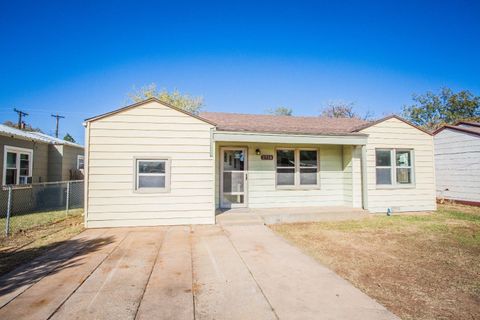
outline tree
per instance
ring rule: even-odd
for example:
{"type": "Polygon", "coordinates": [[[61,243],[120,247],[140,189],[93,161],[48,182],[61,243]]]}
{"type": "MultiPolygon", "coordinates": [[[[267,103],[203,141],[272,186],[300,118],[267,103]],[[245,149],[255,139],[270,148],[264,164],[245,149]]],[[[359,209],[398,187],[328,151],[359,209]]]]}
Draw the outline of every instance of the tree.
{"type": "MultiPolygon", "coordinates": [[[[35,128],[30,125],[23,122],[24,126],[23,128],[19,128],[22,130],[32,132],[38,132],[43,133],[43,131],[39,128],[35,128]]],[[[8,120],[3,122],[3,124],[9,127],[19,129],[17,125],[18,124],[8,120]]]]}
{"type": "Polygon", "coordinates": [[[194,114],[198,114],[203,107],[203,97],[192,97],[187,94],[182,93],[176,89],[171,92],[167,91],[166,89],[158,90],[156,84],[152,82],[152,84],[142,87],[138,90],[134,89],[128,96],[134,102],[138,102],[153,97],[157,98],[161,101],[171,105],[175,107],[189,112],[194,114]]]}
{"type": "Polygon", "coordinates": [[[74,143],[76,142],[74,138],[68,133],[64,136],[63,140],[68,141],[74,143]]]}
{"type": "Polygon", "coordinates": [[[448,88],[442,88],[439,93],[427,92],[421,95],[413,94],[412,99],[415,103],[409,106],[403,106],[403,116],[411,122],[428,130],[434,130],[445,124],[454,124],[459,121],[463,120],[472,121],[480,121],[480,97],[474,95],[467,90],[463,90],[457,93],[448,88]]]}
{"type": "Polygon", "coordinates": [[[346,103],[348,102],[329,102],[326,107],[323,108],[320,116],[324,117],[335,118],[354,118],[368,120],[374,115],[368,110],[363,116],[354,111],[354,103],[352,102],[346,103]]]}
{"type": "Polygon", "coordinates": [[[267,113],[278,116],[292,116],[293,112],[294,111],[290,108],[281,106],[274,109],[271,109],[267,110],[267,113]]]}

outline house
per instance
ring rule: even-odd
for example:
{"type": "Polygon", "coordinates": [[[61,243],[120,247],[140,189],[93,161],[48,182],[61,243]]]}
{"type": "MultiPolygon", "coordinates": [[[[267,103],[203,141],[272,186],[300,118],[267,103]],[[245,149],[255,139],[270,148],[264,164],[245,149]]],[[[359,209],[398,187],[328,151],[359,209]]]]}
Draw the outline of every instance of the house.
{"type": "Polygon", "coordinates": [[[9,185],[33,183],[61,181],[76,179],[83,179],[83,164],[84,150],[83,146],[56,138],[37,132],[28,132],[0,124],[0,156],[2,159],[0,166],[2,185],[9,185]]]}
{"type": "Polygon", "coordinates": [[[436,179],[437,183],[437,197],[441,199],[455,200],[456,202],[473,205],[480,205],[480,122],[460,122],[455,125],[445,125],[434,132],[435,154],[436,179]]]}
{"type": "Polygon", "coordinates": [[[147,100],[86,120],[86,171],[85,218],[87,227],[142,226],[184,224],[215,224],[215,211],[219,208],[252,208],[346,206],[352,208],[363,208],[371,212],[436,210],[434,164],[434,148],[432,135],[393,115],[372,123],[355,119],[334,119],[318,117],[300,117],[219,113],[205,113],[193,115],[152,98],[147,100]]]}

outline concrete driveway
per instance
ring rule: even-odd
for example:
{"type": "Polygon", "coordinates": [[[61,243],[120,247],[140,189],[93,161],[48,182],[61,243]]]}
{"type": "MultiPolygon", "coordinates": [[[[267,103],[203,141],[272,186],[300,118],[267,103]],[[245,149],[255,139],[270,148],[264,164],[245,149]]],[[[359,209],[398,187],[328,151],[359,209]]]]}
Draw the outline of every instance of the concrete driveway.
{"type": "Polygon", "coordinates": [[[268,228],[262,225],[242,226],[195,226],[107,229],[92,229],[86,231],[32,262],[0,278],[0,319],[227,319],[397,319],[389,311],[341,278],[277,236],[268,228]]]}

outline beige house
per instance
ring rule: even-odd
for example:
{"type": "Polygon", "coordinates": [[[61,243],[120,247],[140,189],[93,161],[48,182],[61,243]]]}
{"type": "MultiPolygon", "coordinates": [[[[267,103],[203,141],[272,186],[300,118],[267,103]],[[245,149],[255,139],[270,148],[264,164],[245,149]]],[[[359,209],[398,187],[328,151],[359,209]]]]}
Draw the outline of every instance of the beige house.
{"type": "Polygon", "coordinates": [[[215,224],[215,212],[219,209],[239,208],[312,207],[340,207],[363,208],[371,212],[436,210],[433,137],[395,115],[375,122],[367,122],[356,119],[334,119],[318,117],[300,117],[222,113],[203,113],[198,116],[186,113],[153,98],[86,120],[86,205],[86,227],[143,226],[181,224],[215,224]]]}

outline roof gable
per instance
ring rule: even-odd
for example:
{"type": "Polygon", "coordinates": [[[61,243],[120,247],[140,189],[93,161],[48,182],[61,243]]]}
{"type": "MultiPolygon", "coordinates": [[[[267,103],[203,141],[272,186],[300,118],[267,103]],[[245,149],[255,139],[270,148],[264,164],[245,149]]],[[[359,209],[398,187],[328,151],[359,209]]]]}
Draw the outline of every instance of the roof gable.
{"type": "Polygon", "coordinates": [[[412,127],[429,135],[432,135],[432,133],[422,128],[417,126],[403,118],[399,116],[395,115],[392,115],[385,117],[368,123],[359,127],[353,131],[358,132],[386,121],[392,119],[396,119],[412,127]]]}
{"type": "Polygon", "coordinates": [[[207,119],[205,119],[197,115],[176,107],[172,105],[159,100],[158,98],[153,97],[115,110],[102,114],[89,118],[85,119],[85,122],[91,122],[111,116],[131,109],[153,102],[155,102],[159,104],[167,107],[202,121],[215,126],[216,124],[207,119]]]}

